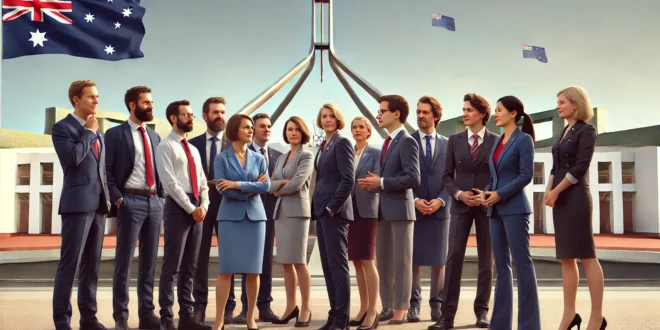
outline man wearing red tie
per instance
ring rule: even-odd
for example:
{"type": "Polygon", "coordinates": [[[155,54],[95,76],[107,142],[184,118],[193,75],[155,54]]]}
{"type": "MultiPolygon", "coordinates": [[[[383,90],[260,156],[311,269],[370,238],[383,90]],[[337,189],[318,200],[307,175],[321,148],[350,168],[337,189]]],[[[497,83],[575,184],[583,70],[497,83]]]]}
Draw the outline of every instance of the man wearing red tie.
{"type": "Polygon", "coordinates": [[[139,257],[137,285],[139,329],[160,329],[159,318],[154,313],[155,307],[153,301],[154,278],[163,210],[163,192],[156,169],[154,153],[160,141],[158,134],[144,123],[153,121],[153,102],[150,89],[144,85],[130,88],[125,94],[125,103],[130,115],[128,120],[118,126],[109,129],[106,133],[107,152],[106,157],[108,184],[112,205],[110,216],[117,216],[117,242],[114,266],[113,283],[113,316],[116,330],[128,330],[129,305],[128,284],[129,270],[132,263],[137,240],[139,242],[139,257]]]}
{"type": "Polygon", "coordinates": [[[192,295],[194,277],[196,270],[202,235],[202,226],[209,204],[207,179],[203,171],[199,150],[189,143],[185,137],[186,133],[192,131],[194,118],[188,100],[171,102],[166,109],[166,116],[173,128],[171,133],[161,141],[156,152],[156,162],[160,180],[167,197],[164,206],[164,234],[165,238],[164,257],[159,286],[160,321],[162,330],[175,330],[173,319],[174,317],[172,308],[174,301],[173,280],[177,277],[177,288],[179,307],[179,329],[196,330],[211,330],[210,326],[203,325],[194,315],[194,303],[192,295]]]}

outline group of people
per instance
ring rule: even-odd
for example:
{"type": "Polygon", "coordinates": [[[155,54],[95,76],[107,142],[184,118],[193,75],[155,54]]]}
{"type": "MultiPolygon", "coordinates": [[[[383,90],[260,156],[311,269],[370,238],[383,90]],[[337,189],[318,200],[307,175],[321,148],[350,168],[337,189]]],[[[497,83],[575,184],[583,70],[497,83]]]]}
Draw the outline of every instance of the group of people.
{"type": "MultiPolygon", "coordinates": [[[[107,216],[117,216],[117,239],[113,279],[113,315],[116,330],[128,330],[128,277],[137,242],[139,247],[137,285],[139,329],[174,330],[174,279],[177,287],[179,329],[224,329],[224,324],[245,324],[249,330],[258,329],[257,320],[285,325],[295,318],[295,327],[309,327],[312,320],[310,301],[311,279],[307,266],[307,244],[311,219],[316,221],[316,235],[330,306],[324,330],[342,330],[354,325],[359,330],[372,330],[385,321],[392,325],[421,321],[420,266],[431,266],[429,301],[433,330],[453,329],[460,293],[463,261],[471,228],[475,225],[479,268],[474,310],[477,327],[498,330],[513,329],[513,284],[512,261],[516,263],[518,290],[518,329],[542,329],[536,276],[529,243],[530,204],[523,190],[533,178],[535,133],[532,122],[521,101],[513,96],[500,97],[494,110],[495,124],[503,130],[502,136],[486,129],[492,109],[485,97],[472,93],[464,95],[463,118],[466,130],[446,138],[435,132],[443,113],[437,98],[423,95],[416,104],[417,131],[409,135],[404,125],[411,112],[406,98],[398,95],[382,95],[376,120],[388,134],[381,149],[368,145],[369,137],[378,132],[366,117],[356,117],[349,123],[354,143],[340,133],[347,123],[337,104],[322,104],[314,124],[326,134],[316,155],[305,147],[313,136],[304,120],[294,115],[285,121],[282,138],[289,148],[284,154],[268,146],[272,125],[268,114],[226,116],[226,100],[220,96],[206,99],[201,112],[207,127],[206,133],[188,140],[195,117],[188,100],[172,101],[164,111],[173,131],[163,139],[146,124],[153,119],[153,100],[148,86],[133,87],[124,94],[129,120],[102,133],[95,115],[99,96],[94,81],[82,80],[71,83],[68,97],[75,111],[53,125],[52,138],[64,175],[59,212],[62,217],[62,247],[54,285],[53,318],[57,329],[70,329],[72,310],[70,299],[74,277],[78,269],[78,302],[81,330],[106,329],[97,319],[96,284],[107,216]],[[280,318],[271,311],[273,237],[277,236],[277,262],[283,265],[287,304],[280,318]],[[205,324],[208,299],[209,257],[214,231],[218,246],[215,323],[212,327],[205,324]],[[164,254],[158,289],[159,317],[154,312],[154,281],[161,226],[164,230],[164,254]],[[349,260],[354,263],[361,308],[351,319],[349,260]],[[235,317],[234,274],[242,274],[241,312],[235,317]],[[488,319],[493,276],[493,258],[497,275],[492,316],[488,319]],[[299,288],[302,300],[299,308],[295,290],[299,288]]],[[[561,259],[564,284],[564,312],[558,330],[579,328],[582,320],[575,308],[579,276],[576,258],[584,264],[593,301],[587,330],[604,329],[607,324],[602,314],[603,274],[595,252],[591,223],[592,204],[587,172],[596,145],[596,128],[587,122],[594,114],[587,93],[581,87],[572,86],[558,91],[557,111],[568,124],[552,149],[554,163],[545,196],[546,205],[553,207],[557,258],[561,259]]]]}

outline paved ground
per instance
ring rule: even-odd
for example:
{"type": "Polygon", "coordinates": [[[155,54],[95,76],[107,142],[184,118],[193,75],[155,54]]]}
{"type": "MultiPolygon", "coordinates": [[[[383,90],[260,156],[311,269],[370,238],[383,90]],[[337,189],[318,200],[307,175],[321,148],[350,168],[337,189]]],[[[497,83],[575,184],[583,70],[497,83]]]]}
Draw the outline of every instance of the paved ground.
{"type": "MultiPolygon", "coordinates": [[[[606,288],[604,312],[609,324],[608,329],[630,329],[643,330],[660,329],[660,322],[657,317],[660,300],[660,287],[640,288],[617,288],[606,288]]],[[[0,329],[23,330],[44,330],[53,328],[51,316],[52,290],[47,288],[0,288],[0,329]]],[[[560,288],[540,287],[540,292],[542,319],[542,328],[553,330],[557,328],[562,311],[562,293],[560,288]]],[[[313,321],[310,329],[316,329],[324,323],[329,308],[325,287],[315,286],[312,290],[313,321]]],[[[473,329],[474,318],[471,311],[474,288],[464,288],[455,322],[458,329],[473,329]]],[[[110,288],[101,288],[98,293],[99,318],[110,330],[114,325],[111,306],[112,296],[110,288]]],[[[578,294],[578,312],[587,320],[590,308],[589,294],[586,288],[581,288],[578,294]]],[[[282,287],[276,287],[273,293],[274,298],[273,309],[278,315],[284,312],[285,293],[282,287]]],[[[426,329],[431,323],[428,307],[422,310],[423,319],[428,320],[418,323],[407,323],[397,329],[426,329]]],[[[293,329],[293,321],[287,326],[259,323],[260,329],[293,329]]],[[[72,328],[77,329],[78,315],[76,304],[76,291],[71,295],[74,308],[72,328]]],[[[353,314],[357,312],[359,303],[357,290],[354,286],[352,293],[352,307],[353,314]]],[[[135,312],[137,307],[135,289],[131,293],[131,311],[135,312]]],[[[216,309],[213,303],[214,291],[209,295],[212,301],[209,310],[210,314],[216,309]]],[[[230,325],[226,329],[245,329],[245,325],[230,325]]],[[[137,327],[137,321],[134,316],[129,322],[129,326],[137,327]]],[[[381,328],[395,328],[384,323],[381,328]]],[[[428,288],[424,288],[424,293],[428,292],[428,288]]],[[[585,322],[582,328],[586,328],[585,322]]],[[[514,330],[516,325],[514,320],[514,330]]]]}

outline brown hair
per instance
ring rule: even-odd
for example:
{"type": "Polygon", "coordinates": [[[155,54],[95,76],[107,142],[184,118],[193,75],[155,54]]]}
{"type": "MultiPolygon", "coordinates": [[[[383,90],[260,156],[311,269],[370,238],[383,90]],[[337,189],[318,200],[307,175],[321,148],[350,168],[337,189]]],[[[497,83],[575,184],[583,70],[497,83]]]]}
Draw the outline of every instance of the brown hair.
{"type": "Polygon", "coordinates": [[[430,104],[433,116],[438,118],[436,121],[434,118],[434,124],[436,127],[441,119],[443,111],[442,107],[440,103],[435,97],[429,96],[424,96],[419,99],[418,103],[430,104]]]}
{"type": "Polygon", "coordinates": [[[407,100],[403,96],[399,95],[385,95],[380,98],[379,102],[388,102],[388,109],[392,112],[399,111],[400,113],[399,121],[402,123],[405,123],[409,114],[409,106],[407,100]]]}
{"type": "Polygon", "coordinates": [[[129,103],[132,102],[134,103],[137,108],[137,106],[138,100],[141,94],[144,93],[151,93],[152,91],[151,89],[145,86],[136,86],[131,88],[126,91],[124,99],[126,106],[130,113],[130,110],[129,103]]]}
{"type": "Polygon", "coordinates": [[[209,97],[203,104],[203,113],[207,114],[208,113],[210,109],[210,105],[213,104],[218,103],[226,105],[226,101],[223,97],[219,96],[221,97],[209,97]]]}
{"type": "Polygon", "coordinates": [[[269,119],[271,118],[268,114],[264,113],[258,113],[252,117],[253,122],[256,123],[257,120],[262,119],[269,119]]]}
{"type": "Polygon", "coordinates": [[[238,130],[240,129],[243,119],[248,119],[253,125],[254,121],[248,115],[238,113],[231,116],[227,123],[225,131],[225,135],[229,141],[238,141],[238,130]]]}
{"type": "Polygon", "coordinates": [[[311,138],[311,134],[309,129],[303,119],[297,116],[292,116],[284,123],[283,136],[285,143],[290,144],[286,134],[287,130],[287,126],[290,121],[297,125],[300,130],[302,134],[301,143],[303,145],[307,144],[311,138]]]}
{"type": "Polygon", "coordinates": [[[189,106],[190,104],[191,103],[187,100],[180,100],[172,102],[167,106],[166,111],[166,116],[169,123],[170,123],[172,127],[175,123],[169,119],[172,115],[179,116],[179,107],[183,105],[184,106],[189,106]]]}
{"type": "Polygon", "coordinates": [[[322,129],[323,127],[321,120],[322,118],[322,113],[323,109],[328,109],[332,111],[337,121],[337,130],[342,130],[345,126],[345,120],[342,112],[338,105],[330,103],[328,103],[323,105],[321,109],[319,110],[316,121],[316,125],[317,127],[322,129]]]}
{"type": "Polygon", "coordinates": [[[469,93],[464,96],[463,101],[469,101],[472,106],[480,113],[485,115],[482,120],[484,126],[489,121],[491,114],[491,107],[489,103],[483,96],[473,93],[469,93]]]}
{"type": "Polygon", "coordinates": [[[71,105],[75,107],[73,100],[74,95],[76,97],[81,98],[83,93],[84,89],[88,87],[92,87],[96,86],[96,83],[92,80],[78,80],[71,83],[69,89],[68,94],[71,105]]]}

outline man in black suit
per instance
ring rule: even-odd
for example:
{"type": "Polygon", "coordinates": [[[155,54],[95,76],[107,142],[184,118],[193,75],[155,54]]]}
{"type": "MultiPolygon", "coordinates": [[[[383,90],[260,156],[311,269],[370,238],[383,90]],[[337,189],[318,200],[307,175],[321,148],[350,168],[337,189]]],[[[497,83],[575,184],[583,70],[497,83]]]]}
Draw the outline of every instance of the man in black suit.
{"type": "MultiPolygon", "coordinates": [[[[217,214],[222,197],[214,186],[214,160],[216,155],[230,147],[231,141],[227,140],[223,133],[225,127],[226,101],[223,97],[210,97],[204,102],[202,116],[207,125],[207,131],[203,134],[190,139],[190,143],[199,150],[202,161],[202,168],[207,178],[208,192],[210,202],[208,212],[204,220],[197,269],[195,274],[193,294],[195,302],[195,315],[200,322],[204,322],[208,300],[209,258],[213,234],[217,235],[217,214]]],[[[225,315],[225,324],[231,324],[231,309],[225,315]]]]}
{"type": "MultiPolygon", "coordinates": [[[[272,291],[272,259],[275,233],[274,232],[274,221],[273,216],[275,204],[277,198],[268,192],[261,195],[267,217],[267,221],[262,270],[260,277],[259,291],[257,299],[257,307],[259,311],[259,321],[266,322],[272,322],[279,319],[270,308],[270,304],[273,300],[271,293],[272,291]]],[[[253,141],[248,147],[252,150],[261,154],[265,157],[266,162],[268,169],[268,177],[272,176],[275,164],[277,160],[283,153],[268,147],[268,143],[272,126],[269,115],[264,113],[259,113],[253,116],[254,126],[254,132],[253,141]]],[[[246,282],[246,277],[244,273],[242,276],[242,291],[241,298],[242,308],[240,314],[232,320],[235,323],[244,323],[247,311],[246,282]]],[[[228,307],[232,302],[235,307],[233,287],[233,276],[232,278],[232,289],[228,301],[228,307]]]]}
{"type": "Polygon", "coordinates": [[[455,199],[450,208],[451,217],[450,222],[449,247],[440,319],[435,324],[428,327],[429,330],[442,330],[454,328],[454,318],[458,306],[461,283],[462,268],[468,239],[473,222],[475,223],[477,240],[479,270],[476,295],[474,303],[474,310],[476,317],[476,325],[481,328],[488,328],[489,322],[487,317],[492,286],[493,255],[490,238],[489,223],[485,207],[480,206],[479,198],[475,195],[488,185],[490,177],[488,156],[493,145],[499,136],[486,129],[485,125],[490,117],[490,105],[484,97],[473,93],[464,95],[463,120],[467,130],[450,136],[447,147],[443,177],[443,187],[455,199]]]}
{"type": "Polygon", "coordinates": [[[153,120],[153,101],[151,95],[151,89],[145,86],[135,86],[126,91],[124,100],[129,112],[129,119],[120,125],[109,129],[106,134],[107,150],[107,165],[108,185],[112,207],[109,215],[117,218],[117,240],[113,279],[113,316],[116,330],[128,330],[129,303],[128,280],[130,269],[133,259],[136,241],[139,241],[139,257],[137,287],[139,323],[139,329],[160,329],[160,320],[154,313],[153,292],[155,271],[163,212],[163,190],[159,180],[155,162],[155,151],[161,139],[156,132],[144,124],[153,120]]]}
{"type": "Polygon", "coordinates": [[[102,330],[107,329],[96,319],[97,305],[96,296],[99,266],[102,249],[106,221],[110,206],[105,165],[105,146],[103,134],[98,131],[99,125],[95,116],[99,97],[95,82],[90,80],[80,80],[71,83],[68,93],[74,112],[52,126],[52,141],[64,174],[59,210],[62,219],[60,258],[54,280],[53,305],[53,318],[56,330],[70,330],[72,311],[70,300],[75,273],[78,268],[78,306],[80,314],[80,330],[102,330]]]}

